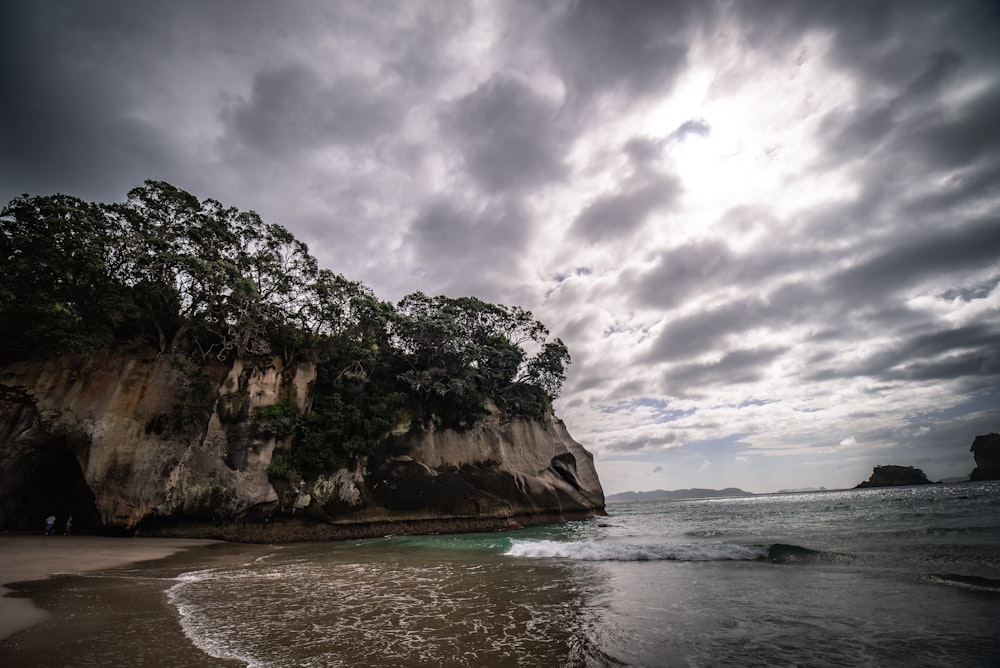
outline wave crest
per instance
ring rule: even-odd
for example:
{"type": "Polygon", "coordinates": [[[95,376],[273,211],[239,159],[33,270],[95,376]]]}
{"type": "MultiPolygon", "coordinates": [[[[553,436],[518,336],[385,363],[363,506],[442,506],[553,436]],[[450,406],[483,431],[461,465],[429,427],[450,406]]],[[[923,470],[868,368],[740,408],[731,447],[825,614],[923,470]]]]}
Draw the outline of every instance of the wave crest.
{"type": "Polygon", "coordinates": [[[590,541],[565,542],[551,541],[528,541],[514,540],[504,555],[525,558],[556,558],[585,561],[711,561],[734,560],[756,560],[768,557],[768,547],[756,545],[740,545],[724,543],[714,544],[625,544],[590,541]]]}
{"type": "Polygon", "coordinates": [[[994,594],[1000,594],[1000,580],[975,576],[952,574],[931,574],[925,578],[933,583],[946,585],[970,591],[983,592],[994,594]]]}

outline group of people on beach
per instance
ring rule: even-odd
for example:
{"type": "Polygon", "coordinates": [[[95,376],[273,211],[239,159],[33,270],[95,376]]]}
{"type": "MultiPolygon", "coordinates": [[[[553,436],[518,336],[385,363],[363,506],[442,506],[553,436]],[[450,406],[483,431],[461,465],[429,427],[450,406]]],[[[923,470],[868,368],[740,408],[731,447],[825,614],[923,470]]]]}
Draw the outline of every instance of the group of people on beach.
{"type": "MultiPolygon", "coordinates": [[[[56,532],[54,528],[57,519],[55,515],[51,515],[46,518],[44,528],[44,535],[52,535],[56,532]]],[[[73,520],[73,516],[69,515],[65,524],[64,535],[71,535],[73,520]]]]}

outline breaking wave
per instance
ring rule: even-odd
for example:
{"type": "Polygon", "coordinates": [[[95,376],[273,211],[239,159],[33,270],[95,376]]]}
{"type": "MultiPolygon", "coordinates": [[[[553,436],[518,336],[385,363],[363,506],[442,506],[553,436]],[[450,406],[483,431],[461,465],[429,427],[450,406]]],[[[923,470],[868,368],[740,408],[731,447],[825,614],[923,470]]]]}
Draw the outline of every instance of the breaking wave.
{"type": "Polygon", "coordinates": [[[217,575],[216,569],[206,569],[182,574],[176,578],[177,583],[166,591],[168,599],[177,611],[184,634],[194,645],[210,656],[217,659],[238,661],[243,663],[249,668],[259,668],[260,664],[242,652],[234,645],[213,632],[213,622],[199,611],[198,606],[189,602],[186,596],[186,589],[190,586],[214,579],[217,575]]]}
{"type": "Polygon", "coordinates": [[[556,558],[585,561],[699,561],[754,560],[768,558],[769,549],[765,546],[721,543],[717,544],[626,544],[589,541],[567,542],[542,540],[538,541],[526,541],[514,540],[505,554],[509,556],[529,558],[556,558]]]}
{"type": "Polygon", "coordinates": [[[976,592],[984,592],[992,594],[1000,594],[1000,580],[974,576],[950,574],[931,574],[926,579],[933,583],[945,585],[976,592]]]}

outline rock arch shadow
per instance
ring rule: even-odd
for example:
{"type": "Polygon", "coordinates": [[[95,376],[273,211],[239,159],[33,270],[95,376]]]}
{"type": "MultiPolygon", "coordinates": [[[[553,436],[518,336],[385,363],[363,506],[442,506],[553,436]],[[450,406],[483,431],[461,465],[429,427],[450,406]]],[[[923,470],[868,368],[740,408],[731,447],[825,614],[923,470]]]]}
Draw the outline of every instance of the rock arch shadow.
{"type": "Polygon", "coordinates": [[[81,467],[65,442],[49,435],[41,438],[36,438],[13,454],[6,462],[0,463],[0,487],[4,492],[0,497],[0,531],[42,531],[45,519],[50,515],[57,516],[56,533],[63,533],[67,517],[73,514],[73,532],[92,532],[100,527],[100,519],[93,494],[86,482],[81,467]]]}

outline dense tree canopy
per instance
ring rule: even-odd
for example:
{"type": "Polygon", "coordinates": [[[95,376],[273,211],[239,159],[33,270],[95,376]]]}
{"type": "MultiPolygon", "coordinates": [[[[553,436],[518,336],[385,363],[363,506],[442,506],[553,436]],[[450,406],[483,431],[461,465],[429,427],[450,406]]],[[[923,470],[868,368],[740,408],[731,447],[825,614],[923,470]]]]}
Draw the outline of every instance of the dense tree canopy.
{"type": "Polygon", "coordinates": [[[298,445],[296,467],[314,472],[326,470],[368,450],[406,414],[417,428],[433,423],[461,429],[479,418],[488,399],[510,414],[540,417],[560,391],[570,357],[565,345],[524,309],[483,302],[473,297],[452,298],[413,293],[394,305],[381,301],[365,286],[319,266],[304,244],[281,226],[263,221],[257,214],[226,207],[212,199],[202,200],[165,182],[148,181],[117,204],[90,203],[64,195],[17,197],[0,211],[0,354],[22,356],[84,351],[125,342],[148,343],[160,351],[198,362],[281,354],[288,361],[307,359],[319,363],[312,413],[302,420],[281,421],[280,410],[266,415],[268,424],[292,424],[298,445]]]}

